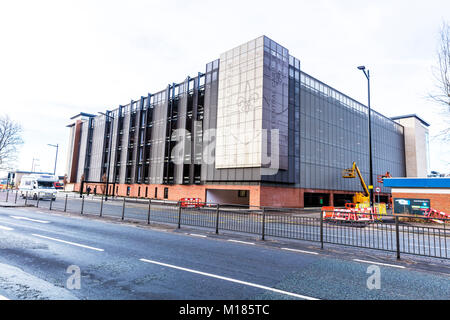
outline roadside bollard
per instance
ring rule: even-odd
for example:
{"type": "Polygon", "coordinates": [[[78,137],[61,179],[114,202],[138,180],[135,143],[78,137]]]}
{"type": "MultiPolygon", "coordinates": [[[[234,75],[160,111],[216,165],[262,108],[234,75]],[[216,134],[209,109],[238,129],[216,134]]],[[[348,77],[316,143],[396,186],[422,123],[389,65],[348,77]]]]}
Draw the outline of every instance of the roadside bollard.
{"type": "Polygon", "coordinates": [[[16,204],[17,203],[18,191],[19,190],[16,190],[15,201],[14,203],[16,204]]]}
{"type": "Polygon", "coordinates": [[[26,191],[25,200],[25,207],[27,205],[28,195],[28,191],[26,191]]]}
{"type": "Polygon", "coordinates": [[[82,215],[83,214],[84,206],[84,194],[82,197],[82,201],[80,214],[82,215]]]}
{"type": "Polygon", "coordinates": [[[39,197],[40,194],[38,193],[36,205],[37,208],[39,208],[40,195],[39,197]]]}
{"type": "Polygon", "coordinates": [[[6,194],[6,202],[8,202],[9,193],[9,189],[7,189],[6,194]]]}
{"type": "Polygon", "coordinates": [[[124,196],[123,200],[122,215],[121,220],[124,220],[125,212],[125,198],[124,196]]]}
{"type": "Polygon", "coordinates": [[[148,210],[147,220],[147,224],[150,224],[150,220],[151,206],[151,199],[149,199],[148,210]]]}

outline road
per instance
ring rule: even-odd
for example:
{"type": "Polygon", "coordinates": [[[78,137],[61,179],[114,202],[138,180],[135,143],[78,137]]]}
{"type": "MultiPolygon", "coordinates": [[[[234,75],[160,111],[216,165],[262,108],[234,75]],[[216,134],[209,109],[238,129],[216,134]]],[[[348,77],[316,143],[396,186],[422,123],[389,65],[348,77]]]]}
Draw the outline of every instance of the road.
{"type": "Polygon", "coordinates": [[[0,208],[0,296],[9,299],[236,299],[449,299],[450,280],[448,265],[441,268],[439,272],[418,268],[414,264],[387,260],[385,256],[357,256],[336,254],[303,244],[297,244],[278,242],[274,245],[248,238],[221,235],[189,229],[159,228],[100,220],[89,217],[82,217],[33,208],[0,208]],[[380,270],[380,289],[368,289],[367,282],[371,275],[367,269],[375,264],[380,270]],[[80,270],[81,275],[78,289],[75,270],[80,270]]]}

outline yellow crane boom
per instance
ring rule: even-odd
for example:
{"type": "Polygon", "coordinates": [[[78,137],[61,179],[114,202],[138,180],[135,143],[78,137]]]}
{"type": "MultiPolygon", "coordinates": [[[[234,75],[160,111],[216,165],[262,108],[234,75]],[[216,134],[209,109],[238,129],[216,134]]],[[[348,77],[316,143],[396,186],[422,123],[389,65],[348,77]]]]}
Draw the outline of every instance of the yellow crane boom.
{"type": "Polygon", "coordinates": [[[368,198],[370,195],[369,189],[368,188],[357,165],[356,166],[356,162],[353,162],[352,167],[348,169],[344,169],[342,172],[342,177],[345,178],[356,178],[356,175],[358,175],[361,185],[364,191],[364,192],[363,196],[368,198]]]}

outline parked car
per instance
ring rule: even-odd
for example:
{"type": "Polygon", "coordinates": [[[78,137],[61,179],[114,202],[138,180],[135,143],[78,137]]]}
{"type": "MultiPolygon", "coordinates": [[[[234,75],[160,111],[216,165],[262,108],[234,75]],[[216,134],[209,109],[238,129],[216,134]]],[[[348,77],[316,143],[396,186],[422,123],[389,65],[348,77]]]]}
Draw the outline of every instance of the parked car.
{"type": "Polygon", "coordinates": [[[60,182],[54,182],[55,189],[64,189],[64,184],[60,182]]]}

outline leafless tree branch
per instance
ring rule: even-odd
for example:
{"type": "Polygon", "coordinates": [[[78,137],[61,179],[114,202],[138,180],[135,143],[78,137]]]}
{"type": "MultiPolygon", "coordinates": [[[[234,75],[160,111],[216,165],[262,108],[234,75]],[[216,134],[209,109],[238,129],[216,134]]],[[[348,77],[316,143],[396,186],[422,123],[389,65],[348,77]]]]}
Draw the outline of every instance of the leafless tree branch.
{"type": "Polygon", "coordinates": [[[17,123],[12,120],[6,115],[0,117],[0,169],[4,169],[8,167],[12,162],[16,160],[17,151],[17,147],[23,143],[21,136],[22,131],[22,127],[17,123]]]}
{"type": "Polygon", "coordinates": [[[437,55],[437,67],[433,68],[433,73],[436,83],[436,92],[429,94],[429,98],[435,102],[440,106],[442,111],[441,114],[448,126],[449,127],[438,133],[436,137],[446,141],[450,141],[450,26],[447,22],[443,22],[440,34],[440,40],[437,55]]]}

